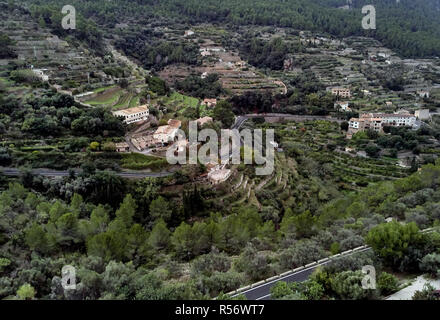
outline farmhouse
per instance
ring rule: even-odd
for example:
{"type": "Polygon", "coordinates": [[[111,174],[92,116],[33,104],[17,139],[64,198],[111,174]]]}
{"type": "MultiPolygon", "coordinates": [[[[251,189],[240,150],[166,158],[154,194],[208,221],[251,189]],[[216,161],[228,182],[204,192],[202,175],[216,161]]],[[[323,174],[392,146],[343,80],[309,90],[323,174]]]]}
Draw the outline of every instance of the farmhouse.
{"type": "Polygon", "coordinates": [[[147,120],[149,116],[149,109],[147,105],[142,106],[126,109],[114,111],[113,110],[112,114],[117,117],[123,117],[125,123],[129,124],[145,120],[147,120]]]}
{"type": "Polygon", "coordinates": [[[215,107],[217,103],[217,99],[204,99],[202,103],[202,105],[204,105],[208,107],[215,107]]]}
{"type": "Polygon", "coordinates": [[[197,124],[201,127],[206,124],[211,122],[214,120],[210,117],[206,116],[207,117],[200,118],[196,120],[197,124]]]}
{"type": "Polygon", "coordinates": [[[340,109],[344,111],[351,111],[351,108],[349,106],[349,102],[347,101],[336,101],[334,105],[335,109],[340,109]]]}
{"type": "Polygon", "coordinates": [[[163,144],[167,144],[173,141],[177,136],[177,128],[175,128],[171,127],[167,125],[165,126],[160,126],[153,135],[154,139],[162,143],[163,144]]]}
{"type": "Polygon", "coordinates": [[[128,152],[130,148],[128,144],[125,142],[120,142],[122,143],[117,143],[115,144],[116,152],[120,153],[124,152],[128,152]]]}
{"type": "Polygon", "coordinates": [[[417,93],[420,97],[425,98],[429,98],[430,96],[430,95],[429,91],[425,90],[421,90],[417,91],[417,93]]]}
{"type": "Polygon", "coordinates": [[[203,57],[210,56],[211,54],[211,52],[205,48],[206,49],[200,49],[200,53],[203,57]]]}
{"type": "Polygon", "coordinates": [[[212,185],[216,185],[226,181],[227,180],[228,180],[232,173],[233,172],[229,169],[222,169],[218,166],[214,168],[208,173],[208,178],[210,182],[212,185]]]}
{"type": "Polygon", "coordinates": [[[409,114],[402,114],[396,113],[392,114],[378,113],[367,113],[361,115],[360,118],[354,118],[350,119],[349,124],[349,129],[347,135],[350,136],[355,133],[359,131],[369,130],[370,129],[378,132],[382,131],[384,126],[405,126],[416,127],[416,116],[409,114]]]}
{"type": "Polygon", "coordinates": [[[32,69],[32,70],[36,76],[44,82],[50,81],[49,80],[49,76],[44,73],[48,70],[46,69],[32,69]]]}
{"type": "Polygon", "coordinates": [[[131,139],[132,144],[134,145],[137,150],[142,151],[148,148],[154,148],[158,146],[162,145],[162,143],[154,138],[153,135],[147,135],[145,136],[141,136],[134,138],[131,139]]]}
{"type": "Polygon", "coordinates": [[[180,129],[181,125],[181,121],[172,119],[168,120],[168,125],[158,127],[158,128],[154,134],[153,133],[153,138],[159,142],[163,144],[167,144],[176,140],[178,131],[180,129]]]}
{"type": "Polygon", "coordinates": [[[334,95],[343,98],[350,98],[351,96],[351,94],[350,89],[346,88],[338,87],[334,87],[336,88],[331,88],[331,92],[333,96],[334,95]]]}

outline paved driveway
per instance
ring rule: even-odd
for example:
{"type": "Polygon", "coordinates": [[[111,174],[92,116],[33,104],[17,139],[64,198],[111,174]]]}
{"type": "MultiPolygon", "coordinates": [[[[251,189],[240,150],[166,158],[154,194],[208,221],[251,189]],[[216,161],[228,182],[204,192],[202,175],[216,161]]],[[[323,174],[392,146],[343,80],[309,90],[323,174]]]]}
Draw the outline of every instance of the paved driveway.
{"type": "Polygon", "coordinates": [[[440,289],[440,280],[437,280],[427,279],[422,276],[419,276],[411,285],[395,293],[387,298],[385,299],[388,300],[412,300],[412,297],[416,291],[419,291],[423,289],[423,287],[426,283],[430,283],[431,285],[437,289],[440,289]]]}

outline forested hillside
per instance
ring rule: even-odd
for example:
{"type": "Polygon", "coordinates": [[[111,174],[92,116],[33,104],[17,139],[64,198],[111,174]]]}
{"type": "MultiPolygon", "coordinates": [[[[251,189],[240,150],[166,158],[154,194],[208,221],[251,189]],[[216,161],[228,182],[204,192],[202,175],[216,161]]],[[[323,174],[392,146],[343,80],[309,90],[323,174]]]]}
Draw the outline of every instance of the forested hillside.
{"type": "MultiPolygon", "coordinates": [[[[178,299],[208,298],[237,288],[241,285],[260,280],[281,272],[363,244],[365,238],[375,249],[390,246],[393,250],[379,252],[381,257],[395,269],[406,272],[418,272],[421,259],[438,249],[439,236],[425,237],[423,243],[415,242],[410,237],[407,244],[394,246],[393,241],[402,242],[385,234],[409,233],[418,239],[418,229],[437,225],[440,217],[439,190],[440,164],[437,162],[406,178],[373,185],[360,192],[340,196],[315,210],[294,215],[295,207],[287,207],[280,223],[276,217],[261,216],[254,207],[241,208],[224,218],[220,212],[212,212],[201,221],[191,225],[183,221],[183,216],[173,214],[173,204],[165,199],[160,187],[165,181],[143,180],[127,186],[130,191],[116,210],[107,205],[91,203],[78,194],[73,194],[69,201],[50,200],[42,194],[26,189],[19,183],[10,183],[8,188],[0,194],[0,250],[2,254],[0,269],[0,298],[11,297],[24,286],[34,287],[33,298],[92,299],[178,299]],[[67,263],[78,267],[78,290],[62,292],[58,270],[67,263]],[[386,216],[409,223],[405,226],[397,223],[383,225],[386,216]]],[[[354,257],[348,262],[341,262],[339,269],[345,270],[361,265],[363,257],[354,257]]],[[[195,189],[192,198],[186,199],[193,205],[203,205],[204,199],[195,189]]],[[[78,181],[71,181],[69,185],[78,186],[78,181]]],[[[85,176],[77,179],[91,179],[85,176]]]]}
{"type": "MultiPolygon", "coordinates": [[[[97,0],[93,1],[81,0],[75,2],[75,7],[86,18],[90,18],[100,26],[112,27],[117,23],[154,24],[183,23],[192,24],[206,22],[228,24],[232,26],[251,25],[261,25],[285,27],[290,27],[301,30],[308,30],[326,32],[336,36],[347,36],[356,35],[371,36],[383,42],[385,46],[391,47],[404,56],[411,57],[440,56],[440,5],[438,0],[376,0],[372,1],[362,0],[353,0],[350,9],[346,10],[338,8],[347,4],[347,0],[278,0],[274,1],[260,0],[207,0],[203,1],[195,0],[165,0],[161,1],[151,0],[121,0],[115,1],[97,0]],[[372,3],[376,8],[377,18],[377,30],[363,30],[361,26],[362,16],[361,7],[372,3]]],[[[51,10],[59,11],[65,3],[59,0],[53,0],[45,1],[46,6],[39,0],[24,0],[31,9],[35,4],[39,7],[38,11],[51,10]]],[[[94,33],[93,24],[91,29],[87,29],[89,33],[94,33]]],[[[45,14],[45,20],[50,23],[48,19],[49,14],[45,14]]]]}

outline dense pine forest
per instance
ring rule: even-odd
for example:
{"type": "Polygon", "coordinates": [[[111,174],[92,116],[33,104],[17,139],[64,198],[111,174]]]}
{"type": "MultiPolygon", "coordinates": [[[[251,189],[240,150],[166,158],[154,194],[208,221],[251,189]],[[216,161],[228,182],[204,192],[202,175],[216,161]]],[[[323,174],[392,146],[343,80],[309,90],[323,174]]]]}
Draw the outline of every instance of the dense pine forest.
{"type": "MultiPolygon", "coordinates": [[[[347,5],[347,0],[278,0],[274,1],[256,0],[207,0],[203,1],[193,0],[184,1],[180,0],[123,0],[110,2],[105,0],[91,1],[81,0],[75,2],[75,6],[85,20],[81,20],[79,28],[81,36],[97,47],[100,34],[99,27],[113,27],[118,23],[130,23],[142,25],[153,23],[157,24],[182,23],[192,24],[205,22],[227,24],[231,26],[253,25],[289,27],[301,30],[308,30],[328,33],[335,36],[342,37],[354,35],[359,36],[370,36],[382,41],[384,45],[394,49],[404,57],[427,57],[440,55],[440,5],[438,0],[404,0],[396,2],[395,0],[353,0],[349,10],[342,10],[341,6],[347,5]],[[361,26],[362,16],[361,7],[371,4],[375,6],[377,17],[377,30],[363,30],[361,26]]],[[[59,0],[26,0],[25,2],[37,15],[42,16],[45,23],[52,24],[53,19],[59,19],[60,9],[65,3],[59,0]]]]}

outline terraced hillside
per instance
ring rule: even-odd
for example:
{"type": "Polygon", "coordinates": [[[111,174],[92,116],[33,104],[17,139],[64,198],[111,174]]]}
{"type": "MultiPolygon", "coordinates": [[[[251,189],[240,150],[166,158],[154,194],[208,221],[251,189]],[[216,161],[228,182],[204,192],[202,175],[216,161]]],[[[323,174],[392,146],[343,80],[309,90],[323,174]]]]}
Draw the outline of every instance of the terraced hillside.
{"type": "Polygon", "coordinates": [[[343,151],[346,142],[338,124],[325,121],[287,122],[258,125],[248,120],[247,126],[251,128],[262,127],[267,129],[274,128],[278,136],[277,140],[282,148],[275,153],[275,170],[270,176],[256,176],[254,168],[244,165],[236,165],[231,168],[233,173],[227,182],[214,187],[206,185],[205,187],[215,190],[213,201],[215,206],[227,207],[233,211],[245,207],[254,207],[263,217],[277,220],[277,215],[281,212],[281,208],[292,206],[299,212],[306,210],[315,210],[320,203],[324,203],[332,199],[342,192],[362,190],[365,186],[370,185],[383,181],[392,181],[410,175],[410,170],[398,166],[398,159],[384,157],[377,159],[361,156],[343,151]]]}
{"type": "Polygon", "coordinates": [[[167,67],[159,73],[162,78],[166,80],[171,86],[176,81],[182,80],[190,74],[194,73],[202,75],[215,73],[219,75],[223,87],[231,94],[241,94],[246,91],[270,91],[274,93],[286,93],[285,85],[278,79],[272,79],[257,70],[241,59],[237,51],[230,50],[222,46],[225,38],[234,37],[233,33],[220,27],[209,25],[201,25],[194,28],[195,33],[190,41],[198,44],[202,52],[206,50],[206,55],[202,55],[200,65],[195,66],[179,65],[173,65],[167,67]]]}
{"type": "Polygon", "coordinates": [[[58,85],[64,89],[69,90],[74,94],[95,88],[113,84],[119,80],[114,76],[103,71],[113,68],[120,68],[125,66],[109,55],[104,57],[98,57],[94,55],[85,47],[78,43],[73,41],[70,43],[59,38],[50,32],[50,30],[33,20],[30,14],[24,9],[18,10],[18,9],[13,10],[5,6],[0,12],[0,31],[11,38],[14,42],[11,48],[18,54],[17,59],[6,61],[0,61],[0,65],[15,63],[21,68],[27,69],[33,68],[43,70],[44,74],[48,76],[49,82],[53,85],[58,85]]]}

